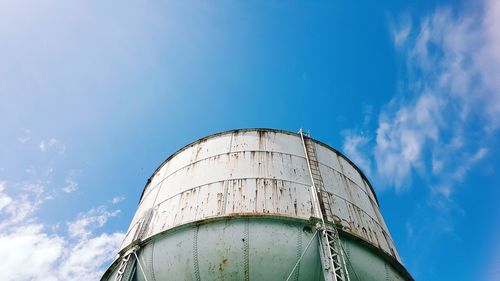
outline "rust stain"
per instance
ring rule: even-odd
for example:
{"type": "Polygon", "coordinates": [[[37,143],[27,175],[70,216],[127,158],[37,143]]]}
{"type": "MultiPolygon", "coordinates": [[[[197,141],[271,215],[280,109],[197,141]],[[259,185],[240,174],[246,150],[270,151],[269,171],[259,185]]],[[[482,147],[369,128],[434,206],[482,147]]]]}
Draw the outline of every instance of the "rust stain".
{"type": "Polygon", "coordinates": [[[224,271],[227,266],[228,262],[228,259],[225,257],[224,256],[220,264],[219,265],[219,271],[222,271],[220,272],[224,271]]]}
{"type": "Polygon", "coordinates": [[[260,141],[265,137],[265,133],[267,133],[263,130],[257,130],[257,132],[259,140],[260,141]]]}
{"type": "Polygon", "coordinates": [[[196,150],[195,157],[194,155],[194,160],[193,162],[197,160],[198,160],[199,154],[202,148],[202,146],[200,144],[202,143],[198,144],[198,146],[196,150]]]}

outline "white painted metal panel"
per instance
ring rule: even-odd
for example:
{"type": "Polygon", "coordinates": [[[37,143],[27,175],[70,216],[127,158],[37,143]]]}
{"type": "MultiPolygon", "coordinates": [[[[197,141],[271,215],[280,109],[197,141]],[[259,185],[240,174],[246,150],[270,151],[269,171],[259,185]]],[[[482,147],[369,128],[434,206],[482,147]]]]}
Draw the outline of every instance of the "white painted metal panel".
{"type": "Polygon", "coordinates": [[[296,140],[297,136],[290,135],[271,131],[262,132],[254,131],[247,131],[245,132],[236,132],[232,133],[233,136],[231,148],[231,152],[244,151],[260,151],[277,152],[287,154],[292,154],[297,156],[304,157],[303,147],[301,142],[296,140]]]}
{"type": "Polygon", "coordinates": [[[323,181],[325,186],[325,190],[333,194],[342,198],[348,198],[348,194],[346,182],[343,175],[339,172],[329,167],[320,164],[320,169],[323,181]]]}
{"type": "Polygon", "coordinates": [[[363,186],[363,183],[362,178],[359,173],[354,166],[351,165],[347,160],[342,157],[339,157],[340,163],[342,167],[342,170],[345,176],[346,176],[356,183],[359,186],[363,186]]]}
{"type": "Polygon", "coordinates": [[[335,170],[339,172],[342,172],[342,168],[339,161],[339,157],[335,152],[330,149],[327,148],[322,145],[316,144],[316,147],[318,162],[335,170]]]}
{"type": "Polygon", "coordinates": [[[146,194],[143,197],[140,203],[132,221],[132,225],[138,222],[143,216],[145,212],[154,206],[154,202],[156,198],[159,191],[159,186],[156,187],[146,194]]]}
{"type": "Polygon", "coordinates": [[[231,179],[260,178],[274,178],[304,184],[309,184],[309,180],[307,176],[307,168],[305,160],[294,156],[275,153],[263,152],[255,152],[241,152],[225,154],[202,160],[179,170],[165,178],[161,187],[161,191],[157,199],[160,202],[179,193],[204,184],[231,179]]]}
{"type": "Polygon", "coordinates": [[[374,194],[371,189],[369,183],[365,180],[363,180],[364,186],[364,188],[367,192],[369,196],[372,201],[377,202],[377,201],[374,194]]]}
{"type": "Polygon", "coordinates": [[[377,218],[372,206],[369,200],[370,200],[366,192],[360,187],[355,183],[349,179],[346,179],[347,182],[349,187],[348,190],[350,194],[350,202],[358,207],[375,219],[377,218]]]}

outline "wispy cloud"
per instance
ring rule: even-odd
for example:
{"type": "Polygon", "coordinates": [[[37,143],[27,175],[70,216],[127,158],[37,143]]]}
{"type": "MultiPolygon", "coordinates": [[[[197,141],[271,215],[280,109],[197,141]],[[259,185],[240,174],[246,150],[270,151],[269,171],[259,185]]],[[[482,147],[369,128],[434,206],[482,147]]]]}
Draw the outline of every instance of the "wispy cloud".
{"type": "Polygon", "coordinates": [[[42,152],[47,152],[51,150],[61,155],[65,154],[66,150],[66,145],[57,139],[53,137],[50,138],[41,140],[39,144],[38,145],[38,149],[42,152]]]}
{"type": "Polygon", "coordinates": [[[39,147],[40,151],[44,152],[57,143],[57,140],[55,138],[51,138],[47,140],[42,140],[39,145],[39,147]]]}
{"type": "Polygon", "coordinates": [[[120,203],[118,202],[123,202],[121,201],[125,200],[125,196],[121,195],[122,196],[117,196],[111,199],[109,202],[114,205],[120,203]]]}
{"type": "Polygon", "coordinates": [[[77,182],[69,178],[65,180],[66,184],[61,190],[66,193],[71,193],[77,190],[78,188],[78,182],[77,182]]]}
{"type": "Polygon", "coordinates": [[[430,93],[422,93],[415,101],[409,104],[401,104],[393,111],[389,110],[382,113],[379,118],[379,124],[376,134],[376,141],[374,149],[375,161],[377,165],[377,172],[383,182],[391,184],[400,189],[410,184],[411,179],[410,177],[413,169],[422,171],[424,169],[423,156],[427,147],[439,144],[440,129],[443,122],[444,116],[441,115],[443,101],[438,97],[430,93]]]}
{"type": "Polygon", "coordinates": [[[115,257],[116,250],[119,246],[124,237],[123,233],[117,232],[108,234],[106,233],[93,237],[87,240],[82,240],[68,248],[64,255],[64,262],[56,269],[58,280],[100,280],[103,273],[102,267],[108,263],[111,259],[115,257]]]}
{"type": "Polygon", "coordinates": [[[350,158],[352,160],[369,174],[371,174],[371,161],[366,154],[366,147],[370,140],[368,137],[354,133],[350,131],[344,131],[343,133],[344,137],[344,141],[342,149],[350,158]]]}
{"type": "Polygon", "coordinates": [[[30,142],[31,136],[31,130],[27,129],[26,128],[23,132],[23,135],[18,137],[18,141],[23,144],[28,142],[29,140],[30,142]]]}
{"type": "Polygon", "coordinates": [[[3,181],[0,191],[0,197],[4,203],[0,213],[2,219],[0,223],[0,231],[5,230],[18,225],[32,223],[34,220],[34,215],[39,208],[44,202],[53,198],[51,194],[45,191],[45,187],[43,182],[37,181],[39,182],[23,182],[15,184],[16,188],[22,191],[15,197],[11,196],[5,191],[7,183],[3,181]]]}
{"type": "Polygon", "coordinates": [[[12,202],[12,198],[5,193],[4,192],[6,183],[7,182],[3,181],[1,182],[0,183],[0,212],[1,214],[2,210],[12,202]]]}
{"type": "Polygon", "coordinates": [[[81,173],[81,171],[72,169],[73,170],[70,170],[65,180],[65,186],[61,188],[62,191],[66,193],[71,193],[77,190],[79,185],[75,178],[77,176],[81,173]]]}
{"type": "Polygon", "coordinates": [[[412,25],[411,27],[411,22],[409,17],[403,17],[403,18],[399,24],[398,22],[398,26],[392,26],[392,33],[394,44],[397,48],[401,48],[406,41],[407,41],[411,31],[412,25]]]}
{"type": "Polygon", "coordinates": [[[344,136],[344,151],[368,171],[372,171],[372,176],[379,182],[378,186],[393,187],[400,191],[411,187],[413,177],[417,175],[435,186],[436,193],[448,197],[452,194],[455,183],[462,181],[470,169],[489,153],[486,140],[494,138],[500,124],[500,43],[500,3],[496,1],[486,1],[481,14],[457,14],[446,8],[439,9],[421,20],[413,27],[407,16],[398,24],[394,25],[392,31],[395,48],[404,62],[407,71],[401,77],[402,91],[391,100],[380,112],[377,129],[371,133],[364,129],[362,134],[354,131],[344,136]]]}
{"type": "Polygon", "coordinates": [[[75,221],[68,223],[68,231],[71,237],[82,238],[86,239],[93,234],[93,230],[97,229],[105,225],[109,218],[114,217],[120,214],[120,210],[108,211],[103,205],[98,207],[94,208],[85,213],[80,213],[75,221]]]}

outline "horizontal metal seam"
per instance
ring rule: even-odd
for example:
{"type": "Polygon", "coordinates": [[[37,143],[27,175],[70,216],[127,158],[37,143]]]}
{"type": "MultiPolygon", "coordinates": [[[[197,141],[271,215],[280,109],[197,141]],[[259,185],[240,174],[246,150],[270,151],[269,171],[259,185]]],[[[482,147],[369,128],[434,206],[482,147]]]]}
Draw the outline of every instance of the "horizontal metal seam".
{"type": "MultiPolygon", "coordinates": [[[[264,150],[243,150],[239,151],[233,151],[217,154],[192,162],[177,169],[171,173],[167,175],[154,187],[146,193],[144,194],[143,198],[144,198],[157,186],[163,183],[166,179],[175,174],[181,170],[185,169],[190,166],[194,164],[224,155],[227,155],[236,153],[240,154],[244,152],[260,152],[275,153],[283,155],[293,156],[297,158],[300,158],[305,159],[305,157],[299,155],[274,151],[264,150]]],[[[154,173],[153,176],[157,174],[157,172],[154,173]]],[[[139,203],[140,206],[140,204],[143,200],[139,203]]]]}
{"type": "MultiPolygon", "coordinates": [[[[338,171],[332,167],[329,166],[322,163],[318,161],[318,164],[323,166],[330,170],[332,170],[339,173],[340,174],[344,176],[353,182],[363,193],[367,195],[370,200],[370,196],[367,192],[367,191],[362,188],[355,183],[354,180],[347,176],[344,172],[340,171],[338,171]]],[[[350,187],[348,186],[347,186],[348,188],[350,187]]]]}
{"type": "MultiPolygon", "coordinates": [[[[263,150],[243,150],[241,151],[229,152],[213,155],[213,156],[201,159],[184,166],[176,170],[162,179],[159,183],[145,194],[143,198],[145,198],[158,186],[161,186],[157,189],[161,189],[163,182],[171,176],[182,170],[199,162],[204,161],[224,155],[235,154],[233,153],[254,152],[265,152],[269,153],[270,152],[279,154],[284,155],[292,156],[298,158],[307,159],[303,156],[294,154],[278,152],[263,150]]],[[[370,200],[370,195],[361,187],[356,184],[353,179],[347,176],[343,171],[339,171],[330,166],[327,165],[322,162],[318,161],[318,165],[323,166],[330,170],[337,172],[352,181],[358,189],[359,188],[370,200]]],[[[353,203],[345,198],[339,196],[335,194],[338,197],[343,199],[348,202],[352,204],[353,203]]],[[[283,181],[296,183],[303,184],[303,183],[296,182],[287,180],[283,180],[283,181]]],[[[181,193],[178,193],[165,200],[167,200],[174,197],[181,193]]],[[[204,185],[199,185],[187,190],[199,187],[204,185]]],[[[152,205],[156,205],[156,198],[155,199],[152,205]]],[[[220,181],[216,181],[211,183],[221,182],[220,181]]],[[[139,205],[145,200],[140,201],[139,205]]],[[[158,196],[159,192],[158,190],[156,197],[158,196]]],[[[349,188],[348,184],[345,188],[349,188]]],[[[163,202],[162,200],[158,205],[163,202]]],[[[245,179],[243,178],[237,178],[240,179],[245,179]]]]}
{"type": "MultiPolygon", "coordinates": [[[[217,181],[212,182],[197,186],[191,188],[181,192],[175,194],[153,206],[155,208],[168,201],[175,197],[182,195],[182,193],[187,192],[200,187],[210,185],[216,183],[225,182],[233,180],[252,179],[276,180],[280,180],[284,182],[288,182],[293,183],[304,186],[309,188],[309,185],[304,184],[297,182],[291,181],[272,178],[253,177],[251,178],[247,177],[245,178],[236,178],[217,181]]],[[[356,207],[369,217],[379,228],[383,233],[385,239],[390,241],[394,246],[394,241],[387,235],[388,233],[384,229],[380,223],[364,210],[358,207],[352,202],[336,194],[326,191],[329,194],[336,197],[341,199],[356,207]]],[[[392,246],[388,245],[390,247],[392,246]]]]}
{"type": "Polygon", "coordinates": [[[200,281],[199,263],[198,258],[198,233],[199,229],[200,228],[196,227],[193,232],[193,263],[195,279],[196,281],[200,281]]]}
{"type": "MultiPolygon", "coordinates": [[[[153,207],[154,208],[158,206],[175,197],[179,196],[184,193],[203,186],[207,186],[212,184],[230,181],[235,180],[254,179],[273,180],[280,180],[280,181],[292,183],[300,185],[309,188],[309,185],[298,182],[281,179],[272,178],[256,177],[246,177],[244,178],[234,178],[216,181],[207,183],[190,188],[183,191],[175,194],[171,196],[160,202],[154,204],[153,207]]],[[[328,191],[324,191],[331,195],[341,199],[345,201],[354,206],[358,206],[357,205],[347,199],[336,194],[332,193],[328,191]]],[[[383,228],[381,224],[378,223],[376,219],[372,217],[372,216],[362,209],[358,207],[358,209],[359,209],[375,222],[384,232],[386,232],[383,228]]]]}
{"type": "Polygon", "coordinates": [[[192,190],[203,186],[207,186],[212,184],[230,181],[237,180],[241,180],[248,179],[253,180],[257,179],[270,180],[277,180],[285,182],[294,183],[309,188],[310,185],[292,181],[281,179],[274,178],[254,177],[246,177],[244,178],[233,178],[215,181],[196,186],[175,194],[160,202],[154,205],[154,207],[158,206],[171,199],[184,193],[188,191],[192,191],[192,190]]]}

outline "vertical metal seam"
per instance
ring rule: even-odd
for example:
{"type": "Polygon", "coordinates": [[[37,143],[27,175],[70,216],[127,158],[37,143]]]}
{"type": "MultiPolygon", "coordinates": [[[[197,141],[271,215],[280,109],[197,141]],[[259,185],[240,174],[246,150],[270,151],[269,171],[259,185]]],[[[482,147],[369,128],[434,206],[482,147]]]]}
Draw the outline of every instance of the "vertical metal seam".
{"type": "MultiPolygon", "coordinates": [[[[302,231],[299,227],[297,235],[297,260],[299,260],[301,258],[302,254],[302,231]]],[[[300,265],[300,261],[297,266],[297,268],[295,272],[295,281],[298,281],[299,279],[300,265]]]]}
{"type": "Polygon", "coordinates": [[[199,227],[197,227],[194,229],[193,238],[193,262],[195,279],[196,281],[200,281],[199,263],[198,260],[198,242],[197,244],[198,239],[198,235],[199,227]]]}
{"type": "Polygon", "coordinates": [[[244,242],[243,246],[244,256],[244,279],[245,281],[249,281],[250,280],[249,275],[249,219],[246,219],[244,230],[244,242]]]}
{"type": "Polygon", "coordinates": [[[155,196],[155,198],[153,202],[152,206],[156,206],[156,202],[161,190],[163,183],[165,179],[164,177],[157,185],[158,186],[157,188],[157,192],[155,196]]]}
{"type": "Polygon", "coordinates": [[[223,197],[222,208],[221,212],[223,216],[224,214],[225,216],[226,212],[227,199],[228,193],[228,189],[229,181],[224,181],[224,190],[223,197]]]}
{"type": "Polygon", "coordinates": [[[386,281],[390,281],[389,276],[389,271],[388,266],[386,262],[384,262],[384,265],[386,277],[386,281]]]}
{"type": "Polygon", "coordinates": [[[233,132],[231,135],[229,149],[229,153],[231,153],[232,147],[232,145],[234,134],[233,132]]]}
{"type": "Polygon", "coordinates": [[[150,243],[151,247],[151,254],[149,256],[149,270],[151,278],[152,281],[156,281],[154,269],[154,263],[153,265],[154,257],[154,248],[155,242],[151,242],[153,243],[150,243]]]}

